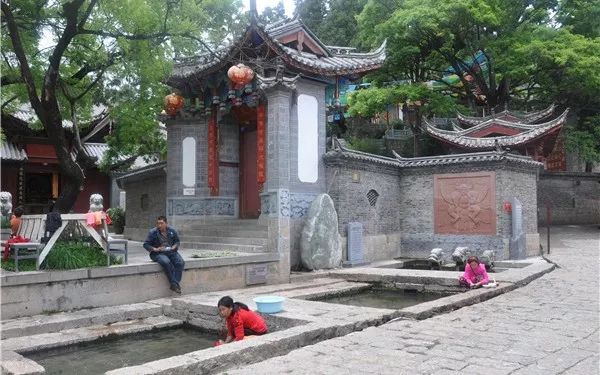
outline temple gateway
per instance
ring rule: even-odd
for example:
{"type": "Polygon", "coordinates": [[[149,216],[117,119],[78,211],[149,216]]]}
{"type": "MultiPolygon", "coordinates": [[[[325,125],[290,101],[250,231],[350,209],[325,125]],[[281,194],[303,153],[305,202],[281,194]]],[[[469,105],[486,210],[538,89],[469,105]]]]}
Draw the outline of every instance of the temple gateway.
{"type": "MultiPolygon", "coordinates": [[[[319,194],[326,193],[333,199],[345,260],[351,261],[348,250],[348,227],[361,228],[354,238],[353,252],[367,262],[402,257],[427,258],[432,249],[441,248],[449,257],[457,246],[468,247],[472,255],[491,251],[497,259],[537,254],[539,247],[537,223],[536,176],[543,164],[526,155],[518,155],[491,147],[466,149],[467,153],[406,159],[384,157],[351,150],[334,138],[329,144],[326,139],[326,113],[340,108],[340,87],[382,66],[385,58],[385,43],[371,53],[359,53],[350,48],[326,46],[297,18],[263,27],[254,20],[242,36],[230,46],[178,62],[168,82],[175,92],[167,97],[163,117],[168,133],[168,154],[166,162],[131,172],[118,179],[120,186],[127,190],[127,222],[125,233],[128,238],[144,238],[153,217],[166,212],[170,223],[181,232],[182,244],[187,249],[225,249],[247,254],[228,273],[245,266],[247,286],[260,274],[267,283],[288,282],[291,269],[300,269],[300,242],[309,207],[319,194]]],[[[471,127],[489,135],[511,134],[517,138],[526,135],[530,141],[539,140],[538,133],[558,128],[553,121],[547,126],[541,112],[531,124],[503,125],[506,119],[491,118],[471,127]],[[501,125],[485,125],[488,120],[501,125]]],[[[459,144],[470,135],[456,137],[450,132],[440,132],[440,137],[459,144]]],[[[484,135],[476,142],[495,142],[484,135]]]]}

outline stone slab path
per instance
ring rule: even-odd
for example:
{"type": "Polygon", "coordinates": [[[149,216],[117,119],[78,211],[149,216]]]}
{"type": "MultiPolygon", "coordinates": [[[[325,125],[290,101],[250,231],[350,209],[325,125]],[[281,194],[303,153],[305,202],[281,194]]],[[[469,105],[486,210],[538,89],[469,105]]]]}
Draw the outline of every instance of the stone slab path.
{"type": "MultiPolygon", "coordinates": [[[[566,226],[552,228],[551,254],[546,256],[561,267],[525,286],[482,303],[470,306],[425,320],[400,320],[295,350],[284,356],[277,357],[252,365],[227,371],[226,374],[336,374],[340,373],[361,374],[422,374],[445,375],[457,374],[514,375],[595,375],[599,374],[600,333],[599,328],[599,284],[600,230],[597,226],[583,227],[566,226]]],[[[346,307],[341,307],[338,313],[343,314],[346,307]]],[[[545,234],[541,230],[540,238],[545,239],[545,234]]]]}

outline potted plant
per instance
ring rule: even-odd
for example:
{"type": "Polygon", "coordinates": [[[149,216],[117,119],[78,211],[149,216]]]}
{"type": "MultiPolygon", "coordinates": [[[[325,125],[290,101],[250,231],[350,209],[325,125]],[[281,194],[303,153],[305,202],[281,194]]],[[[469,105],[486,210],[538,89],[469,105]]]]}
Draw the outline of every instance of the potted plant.
{"type": "Polygon", "coordinates": [[[112,221],[112,226],[115,234],[122,234],[124,230],[125,224],[125,212],[122,208],[118,207],[108,208],[107,212],[110,217],[112,221]]]}

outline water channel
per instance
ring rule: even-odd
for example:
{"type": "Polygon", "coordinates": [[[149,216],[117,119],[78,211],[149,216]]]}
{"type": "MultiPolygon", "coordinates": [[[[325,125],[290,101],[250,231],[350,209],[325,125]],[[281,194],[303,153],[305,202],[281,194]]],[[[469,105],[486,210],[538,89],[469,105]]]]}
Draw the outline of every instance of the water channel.
{"type": "Polygon", "coordinates": [[[25,356],[37,362],[46,369],[46,374],[81,375],[103,374],[107,371],[123,367],[137,365],[211,347],[217,337],[217,333],[209,333],[186,326],[177,328],[157,330],[150,332],[102,339],[87,343],[25,354],[25,356]]]}

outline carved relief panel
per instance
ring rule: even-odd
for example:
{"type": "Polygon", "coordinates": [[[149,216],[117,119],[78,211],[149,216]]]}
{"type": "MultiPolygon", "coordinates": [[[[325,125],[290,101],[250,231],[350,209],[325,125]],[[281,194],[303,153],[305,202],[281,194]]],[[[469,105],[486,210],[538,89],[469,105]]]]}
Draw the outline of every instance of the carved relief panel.
{"type": "Polygon", "coordinates": [[[496,234],[496,210],[495,187],[495,172],[477,172],[475,173],[465,173],[434,175],[434,233],[439,234],[496,234]]]}

